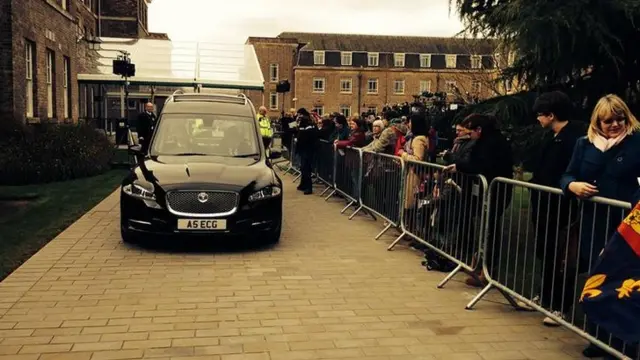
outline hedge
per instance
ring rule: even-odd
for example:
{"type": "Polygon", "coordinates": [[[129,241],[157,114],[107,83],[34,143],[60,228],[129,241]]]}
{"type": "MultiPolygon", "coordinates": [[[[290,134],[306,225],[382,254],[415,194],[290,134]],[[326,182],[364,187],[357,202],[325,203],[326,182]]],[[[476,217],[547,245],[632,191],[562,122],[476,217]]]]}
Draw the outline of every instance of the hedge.
{"type": "Polygon", "coordinates": [[[0,185],[20,185],[67,180],[98,175],[110,169],[110,163],[114,154],[114,147],[105,134],[86,124],[51,124],[23,125],[15,121],[4,122],[0,128],[0,185]]]}

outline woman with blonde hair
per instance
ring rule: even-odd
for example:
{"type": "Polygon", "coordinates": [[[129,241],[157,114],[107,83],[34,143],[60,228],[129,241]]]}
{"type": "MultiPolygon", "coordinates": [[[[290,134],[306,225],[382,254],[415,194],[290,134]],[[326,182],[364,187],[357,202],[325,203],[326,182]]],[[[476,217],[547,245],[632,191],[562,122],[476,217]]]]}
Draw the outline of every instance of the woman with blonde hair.
{"type": "MultiPolygon", "coordinates": [[[[566,195],[586,199],[596,196],[623,201],[631,201],[639,193],[640,164],[640,123],[622,99],[615,95],[606,95],[598,101],[592,114],[587,136],[579,139],[576,143],[572,157],[565,173],[560,180],[561,187],[566,195]]],[[[600,252],[604,247],[606,241],[614,232],[624,216],[623,211],[585,201],[582,205],[579,246],[579,272],[588,272],[594,266],[600,252]]],[[[587,357],[597,357],[602,353],[595,345],[591,345],[582,353],[587,357]]]]}

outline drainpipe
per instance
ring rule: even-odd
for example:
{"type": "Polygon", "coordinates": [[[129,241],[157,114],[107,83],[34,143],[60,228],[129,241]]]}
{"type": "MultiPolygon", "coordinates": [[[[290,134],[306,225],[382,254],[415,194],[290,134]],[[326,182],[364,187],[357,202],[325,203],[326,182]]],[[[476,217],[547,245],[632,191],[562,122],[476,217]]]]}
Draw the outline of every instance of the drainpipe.
{"type": "Polygon", "coordinates": [[[357,115],[360,115],[362,109],[361,108],[361,103],[362,79],[362,66],[360,66],[360,70],[361,69],[358,74],[358,100],[357,115]]]}
{"type": "Polygon", "coordinates": [[[98,27],[97,31],[99,39],[101,36],[102,38],[101,28],[102,30],[101,17],[101,4],[102,0],[97,0],[97,4],[98,10],[97,8],[98,15],[97,13],[98,21],[98,27]]]}

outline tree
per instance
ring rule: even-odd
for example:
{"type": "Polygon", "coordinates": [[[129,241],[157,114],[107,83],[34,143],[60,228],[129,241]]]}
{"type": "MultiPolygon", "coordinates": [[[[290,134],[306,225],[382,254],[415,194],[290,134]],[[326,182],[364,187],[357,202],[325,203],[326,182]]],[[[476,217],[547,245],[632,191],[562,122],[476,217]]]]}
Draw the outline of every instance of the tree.
{"type": "Polygon", "coordinates": [[[462,19],[467,25],[466,32],[476,36],[495,38],[515,50],[518,56],[512,66],[504,71],[503,77],[525,83],[532,89],[542,89],[557,84],[563,84],[575,96],[584,99],[584,104],[589,108],[605,93],[616,93],[625,97],[632,102],[638,99],[640,76],[640,48],[636,43],[640,36],[640,1],[634,0],[450,0],[450,6],[455,4],[462,19]]]}

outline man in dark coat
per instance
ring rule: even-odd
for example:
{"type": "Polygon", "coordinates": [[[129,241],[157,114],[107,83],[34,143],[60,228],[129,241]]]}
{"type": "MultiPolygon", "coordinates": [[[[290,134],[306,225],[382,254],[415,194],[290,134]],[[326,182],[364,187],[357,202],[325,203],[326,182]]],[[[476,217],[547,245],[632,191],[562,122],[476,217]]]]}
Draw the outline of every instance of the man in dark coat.
{"type": "MultiPolygon", "coordinates": [[[[565,284],[564,279],[574,279],[577,266],[569,262],[562,264],[565,257],[576,258],[565,254],[567,235],[562,232],[571,231],[570,225],[576,220],[578,212],[576,203],[560,195],[549,194],[535,190],[530,191],[533,224],[536,228],[536,254],[542,270],[541,305],[561,318],[572,306],[576,288],[570,283],[565,284]]],[[[560,180],[570,161],[577,140],[586,134],[587,126],[582,122],[570,121],[572,106],[570,99],[564,92],[554,91],[540,95],[534,105],[533,109],[541,126],[548,131],[544,136],[536,154],[526,167],[534,173],[530,183],[556,188],[560,188],[560,180]]],[[[546,317],[543,322],[547,327],[560,325],[550,317],[546,317]]],[[[572,253],[578,250],[569,248],[572,253]]],[[[568,244],[572,247],[578,244],[568,244]]]]}
{"type": "Polygon", "coordinates": [[[142,146],[142,151],[146,153],[149,147],[149,143],[153,134],[156,124],[156,116],[153,112],[154,108],[154,104],[150,103],[145,104],[145,111],[139,114],[137,120],[136,128],[138,135],[139,141],[142,146]]]}
{"type": "Polygon", "coordinates": [[[312,175],[314,159],[318,137],[318,130],[317,128],[308,115],[301,115],[299,118],[299,129],[297,135],[296,151],[301,156],[301,181],[298,190],[303,191],[305,195],[312,194],[313,188],[312,175]]]}

